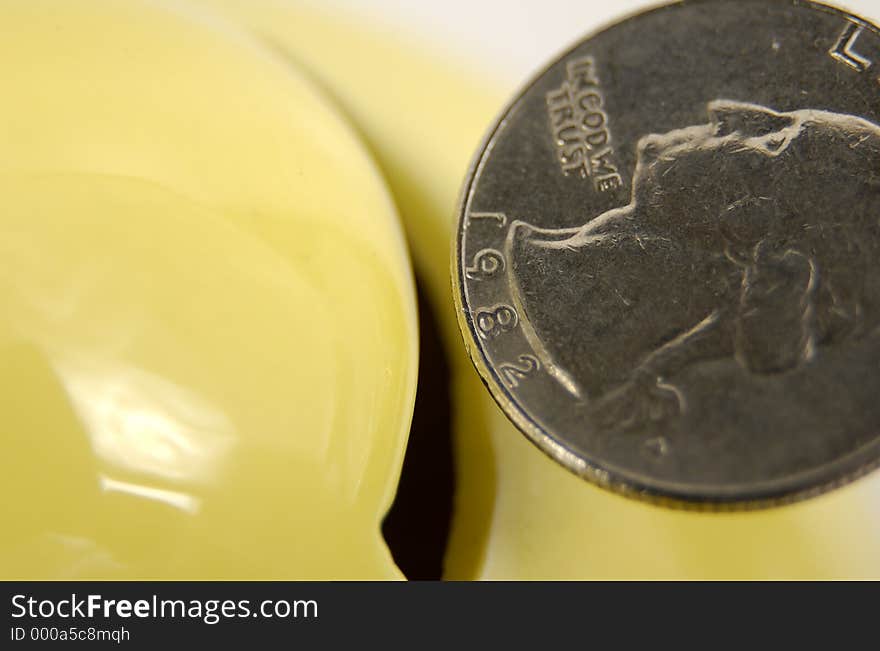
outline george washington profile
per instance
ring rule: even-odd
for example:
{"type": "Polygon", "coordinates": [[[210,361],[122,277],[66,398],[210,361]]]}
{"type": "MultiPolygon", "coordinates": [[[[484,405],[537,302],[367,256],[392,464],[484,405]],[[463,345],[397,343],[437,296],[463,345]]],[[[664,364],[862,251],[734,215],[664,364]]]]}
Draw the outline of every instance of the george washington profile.
{"type": "Polygon", "coordinates": [[[785,373],[809,364],[826,346],[876,335],[880,321],[880,127],[859,117],[817,110],[778,112],[753,104],[717,100],[709,104],[709,123],[640,139],[630,204],[593,218],[580,228],[551,230],[514,222],[506,243],[510,287],[525,326],[541,344],[544,364],[568,389],[585,400],[598,420],[621,427],[669,418],[687,408],[687,394],[676,384],[675,375],[694,364],[728,357],[750,373],[764,376],[785,373]]]}

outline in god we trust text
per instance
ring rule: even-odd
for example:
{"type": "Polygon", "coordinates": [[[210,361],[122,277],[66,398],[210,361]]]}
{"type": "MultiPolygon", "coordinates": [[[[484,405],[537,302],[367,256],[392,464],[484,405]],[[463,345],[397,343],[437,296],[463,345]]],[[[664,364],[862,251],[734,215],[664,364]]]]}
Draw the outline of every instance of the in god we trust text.
{"type": "Polygon", "coordinates": [[[597,191],[606,192],[620,188],[623,184],[614,156],[608,118],[604,108],[605,103],[593,57],[584,57],[569,61],[566,67],[567,77],[559,89],[547,93],[546,99],[551,128],[556,146],[558,160],[564,175],[574,175],[591,179],[597,191]]]}

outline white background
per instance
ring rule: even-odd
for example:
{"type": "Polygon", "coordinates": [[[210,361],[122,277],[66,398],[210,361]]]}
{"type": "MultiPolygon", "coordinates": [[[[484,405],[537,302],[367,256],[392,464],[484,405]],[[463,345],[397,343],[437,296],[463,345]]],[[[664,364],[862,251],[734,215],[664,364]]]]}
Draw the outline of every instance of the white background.
{"type": "MultiPolygon", "coordinates": [[[[444,49],[460,53],[474,61],[474,67],[494,75],[512,89],[536,72],[563,50],[587,34],[628,15],[662,3],[655,0],[331,0],[332,4],[401,30],[427,42],[433,50],[444,49]]],[[[880,0],[848,0],[833,4],[876,23],[880,23],[880,0]]]]}

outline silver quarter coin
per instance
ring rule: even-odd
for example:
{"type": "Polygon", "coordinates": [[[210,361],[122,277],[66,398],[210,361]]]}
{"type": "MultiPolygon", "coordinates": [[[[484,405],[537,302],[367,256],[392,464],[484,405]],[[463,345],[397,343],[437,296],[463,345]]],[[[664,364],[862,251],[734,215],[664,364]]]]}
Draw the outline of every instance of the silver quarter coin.
{"type": "Polygon", "coordinates": [[[863,20],[827,6],[796,0],[702,0],[671,5],[634,16],[577,44],[532,81],[504,112],[479,153],[464,189],[454,252],[453,287],[465,342],[491,393],[514,423],[542,450],[574,472],[613,490],[675,505],[714,507],[760,506],[811,496],[861,475],[880,461],[880,30],[863,20]]]}

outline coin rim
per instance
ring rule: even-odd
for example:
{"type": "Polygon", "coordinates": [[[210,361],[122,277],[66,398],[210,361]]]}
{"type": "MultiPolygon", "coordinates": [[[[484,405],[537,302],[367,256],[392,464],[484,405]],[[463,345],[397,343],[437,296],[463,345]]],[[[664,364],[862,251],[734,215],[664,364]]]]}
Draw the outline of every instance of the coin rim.
{"type": "MultiPolygon", "coordinates": [[[[838,477],[801,488],[787,485],[806,475],[827,474],[829,470],[820,467],[762,483],[753,491],[734,488],[698,496],[684,489],[696,490],[695,484],[681,483],[682,491],[643,482],[624,469],[579,454],[554,437],[505,390],[478,342],[473,320],[464,300],[466,282],[462,265],[466,212],[473,195],[477,178],[492,149],[496,137],[503,131],[509,117],[529,92],[549,71],[588,41],[626,21],[642,16],[715,2],[719,0],[683,0],[679,2],[661,4],[630,12],[587,33],[531,75],[496,116],[472,158],[456,204],[457,215],[451,257],[451,287],[458,325],[468,354],[486,388],[505,415],[531,443],[570,472],[613,493],[648,503],[677,509],[701,511],[738,511],[764,509],[794,503],[818,496],[851,483],[880,467],[880,437],[831,462],[834,467],[844,466],[838,477]],[[787,484],[779,490],[773,490],[774,484],[787,484]],[[872,458],[865,460],[858,459],[869,454],[872,458]]],[[[840,8],[811,0],[774,0],[776,4],[815,10],[841,17],[870,30],[880,37],[880,27],[868,20],[840,8]]],[[[662,486],[674,486],[676,482],[664,482],[662,486]]]]}

